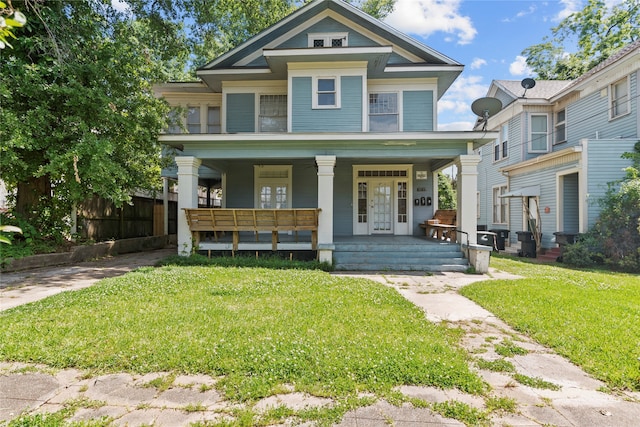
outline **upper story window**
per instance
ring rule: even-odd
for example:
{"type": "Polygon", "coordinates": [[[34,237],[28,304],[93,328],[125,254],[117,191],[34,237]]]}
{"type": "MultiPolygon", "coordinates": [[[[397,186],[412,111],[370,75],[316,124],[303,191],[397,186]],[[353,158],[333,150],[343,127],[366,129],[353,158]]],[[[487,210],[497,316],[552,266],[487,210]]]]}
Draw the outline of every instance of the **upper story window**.
{"type": "Polygon", "coordinates": [[[259,132],[287,132],[287,95],[260,95],[259,118],[259,132]]]}
{"type": "Polygon", "coordinates": [[[533,153],[540,152],[547,152],[549,147],[548,140],[549,131],[548,128],[548,114],[532,114],[530,123],[529,152],[533,153]]]}
{"type": "Polygon", "coordinates": [[[169,134],[178,134],[182,133],[182,123],[183,125],[182,118],[183,118],[180,109],[170,109],[168,117],[168,127],[166,131],[169,134]]]}
{"type": "Polygon", "coordinates": [[[323,77],[314,77],[313,82],[314,93],[313,96],[313,108],[340,108],[340,80],[335,77],[323,77]]]}
{"type": "Polygon", "coordinates": [[[613,119],[629,113],[630,111],[629,82],[629,78],[626,77],[612,84],[609,91],[610,95],[610,119],[613,119]]]}
{"type": "Polygon", "coordinates": [[[349,44],[347,43],[348,37],[348,33],[314,33],[308,34],[308,47],[318,48],[321,47],[345,47],[349,44]]]}
{"type": "Polygon", "coordinates": [[[207,132],[210,134],[214,134],[221,133],[221,122],[220,107],[208,107],[207,116],[207,132]]]}
{"type": "Polygon", "coordinates": [[[399,132],[398,94],[397,93],[371,93],[369,96],[369,132],[399,132]]]}
{"type": "Polygon", "coordinates": [[[201,133],[200,107],[189,106],[187,109],[187,127],[188,133],[192,133],[196,134],[201,133]]]}
{"type": "Polygon", "coordinates": [[[505,123],[501,126],[500,131],[499,139],[495,141],[494,150],[494,161],[498,161],[503,159],[508,156],[508,124],[505,123]]]}
{"type": "Polygon", "coordinates": [[[564,109],[556,112],[555,131],[555,135],[554,144],[558,144],[566,141],[566,112],[564,109]]]}

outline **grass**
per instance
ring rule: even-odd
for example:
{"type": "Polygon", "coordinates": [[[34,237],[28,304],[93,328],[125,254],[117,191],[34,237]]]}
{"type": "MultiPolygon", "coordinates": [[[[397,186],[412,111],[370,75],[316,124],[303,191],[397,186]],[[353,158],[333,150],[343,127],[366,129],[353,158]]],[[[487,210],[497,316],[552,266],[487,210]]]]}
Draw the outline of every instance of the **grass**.
{"type": "MultiPolygon", "coordinates": [[[[381,395],[399,385],[429,385],[480,394],[487,390],[483,381],[469,369],[466,358],[457,345],[460,333],[427,321],[422,311],[407,301],[391,288],[364,279],[336,277],[320,271],[249,268],[194,267],[167,266],[160,268],[145,268],[118,278],[106,279],[88,289],[60,294],[40,301],[0,313],[0,360],[44,363],[55,368],[76,368],[101,373],[126,372],[138,373],[163,372],[191,374],[200,373],[220,377],[216,387],[229,399],[240,402],[260,399],[290,383],[297,390],[341,400],[366,390],[381,395]]],[[[173,379],[167,376],[149,385],[162,388],[173,379]]]]}
{"type": "Polygon", "coordinates": [[[515,380],[521,384],[534,388],[541,389],[545,389],[552,390],[556,391],[562,389],[559,385],[549,382],[538,377],[530,377],[525,375],[519,374],[514,374],[513,376],[515,380]]]}
{"type": "Polygon", "coordinates": [[[543,265],[510,258],[492,257],[491,267],[525,277],[518,280],[495,280],[473,284],[461,289],[461,294],[477,302],[523,333],[550,347],[614,389],[640,390],[640,375],[638,358],[640,354],[640,278],[636,275],[615,272],[578,270],[557,266],[543,265]]]}

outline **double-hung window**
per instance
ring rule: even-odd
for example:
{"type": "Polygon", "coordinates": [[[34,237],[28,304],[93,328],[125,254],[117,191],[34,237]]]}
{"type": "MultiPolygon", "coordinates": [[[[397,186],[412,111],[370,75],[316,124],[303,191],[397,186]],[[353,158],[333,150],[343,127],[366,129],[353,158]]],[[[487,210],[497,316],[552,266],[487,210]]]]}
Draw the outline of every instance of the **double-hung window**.
{"type": "Polygon", "coordinates": [[[187,109],[187,129],[189,133],[193,134],[197,134],[201,133],[201,129],[200,106],[189,106],[187,109]]]}
{"type": "Polygon", "coordinates": [[[340,99],[339,95],[340,89],[340,80],[336,77],[315,77],[313,80],[314,95],[313,93],[313,108],[340,108],[340,99]]]}
{"type": "Polygon", "coordinates": [[[371,93],[369,96],[369,132],[399,132],[398,98],[398,93],[371,93]]]}
{"type": "Polygon", "coordinates": [[[506,224],[508,221],[508,199],[500,196],[507,192],[507,186],[505,185],[493,187],[493,224],[506,224]]]}
{"type": "Polygon", "coordinates": [[[548,152],[548,139],[549,134],[548,125],[548,114],[532,114],[530,117],[530,123],[529,152],[534,153],[548,152]]]}
{"type": "Polygon", "coordinates": [[[221,124],[220,107],[208,107],[207,114],[207,133],[212,134],[217,134],[221,133],[221,124]]]}
{"type": "Polygon", "coordinates": [[[610,88],[610,118],[613,119],[628,114],[630,111],[629,82],[628,76],[612,84],[610,88]]]}
{"type": "Polygon", "coordinates": [[[555,135],[554,144],[558,144],[566,141],[566,110],[562,110],[556,112],[555,131],[555,135]]]}
{"type": "Polygon", "coordinates": [[[508,124],[505,123],[501,126],[500,131],[499,139],[495,141],[494,150],[494,161],[498,161],[507,157],[508,155],[508,124]]]}
{"type": "Polygon", "coordinates": [[[287,95],[260,95],[259,118],[259,132],[287,132],[287,95]]]}

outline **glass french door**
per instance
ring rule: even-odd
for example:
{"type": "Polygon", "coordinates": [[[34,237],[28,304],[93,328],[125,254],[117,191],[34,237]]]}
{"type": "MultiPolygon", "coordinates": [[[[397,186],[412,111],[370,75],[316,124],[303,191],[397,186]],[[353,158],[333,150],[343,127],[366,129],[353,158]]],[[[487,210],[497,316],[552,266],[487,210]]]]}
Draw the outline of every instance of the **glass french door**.
{"type": "Polygon", "coordinates": [[[394,220],[393,209],[393,205],[392,182],[386,181],[381,181],[379,182],[373,182],[372,186],[371,207],[370,205],[372,219],[370,223],[370,234],[386,234],[393,233],[393,224],[394,220]]]}
{"type": "Polygon", "coordinates": [[[359,235],[386,234],[410,234],[408,221],[409,217],[408,206],[408,180],[388,179],[384,180],[378,179],[363,179],[357,180],[355,190],[357,194],[355,202],[356,210],[354,220],[354,234],[359,235]]]}

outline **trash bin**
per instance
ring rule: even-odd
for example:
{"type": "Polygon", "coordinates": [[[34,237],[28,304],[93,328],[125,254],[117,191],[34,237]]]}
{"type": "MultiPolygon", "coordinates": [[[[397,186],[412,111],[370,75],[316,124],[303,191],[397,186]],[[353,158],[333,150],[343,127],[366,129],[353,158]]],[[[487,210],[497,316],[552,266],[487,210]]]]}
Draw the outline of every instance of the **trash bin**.
{"type": "Polygon", "coordinates": [[[559,232],[553,232],[556,238],[556,242],[559,246],[560,250],[560,255],[557,259],[558,262],[562,262],[563,260],[564,251],[566,246],[574,243],[577,241],[580,234],[579,233],[559,232]]]}
{"type": "Polygon", "coordinates": [[[496,248],[499,250],[505,250],[505,243],[509,236],[510,230],[504,229],[492,229],[490,231],[496,234],[496,248]]]}
{"type": "Polygon", "coordinates": [[[496,242],[496,234],[492,232],[484,231],[477,231],[477,242],[478,244],[491,247],[493,250],[497,251],[496,242]]]}
{"type": "Polygon", "coordinates": [[[537,255],[537,247],[535,239],[533,233],[529,231],[520,231],[516,232],[519,242],[521,242],[521,249],[518,253],[519,256],[524,257],[528,257],[535,258],[537,255]]]}

